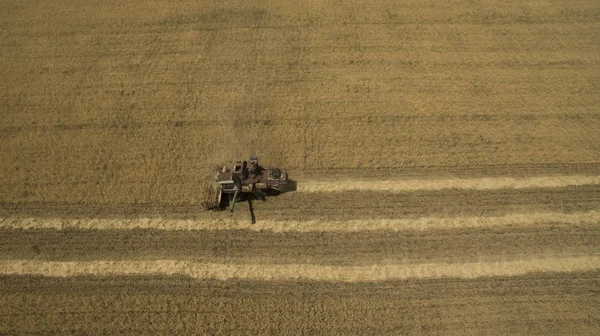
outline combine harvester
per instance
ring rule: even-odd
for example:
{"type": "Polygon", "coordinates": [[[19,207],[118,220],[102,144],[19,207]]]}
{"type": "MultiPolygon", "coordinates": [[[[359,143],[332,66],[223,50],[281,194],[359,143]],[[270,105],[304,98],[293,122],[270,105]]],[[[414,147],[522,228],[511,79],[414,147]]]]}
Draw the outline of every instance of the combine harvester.
{"type": "Polygon", "coordinates": [[[256,222],[252,204],[252,201],[256,199],[266,201],[266,196],[275,196],[290,191],[296,190],[296,185],[295,181],[288,180],[288,172],[279,168],[273,167],[263,167],[259,165],[257,156],[250,156],[249,161],[237,161],[223,167],[216,172],[216,191],[214,201],[205,203],[206,210],[221,211],[226,209],[233,212],[235,207],[236,202],[248,201],[252,224],[256,222]]]}

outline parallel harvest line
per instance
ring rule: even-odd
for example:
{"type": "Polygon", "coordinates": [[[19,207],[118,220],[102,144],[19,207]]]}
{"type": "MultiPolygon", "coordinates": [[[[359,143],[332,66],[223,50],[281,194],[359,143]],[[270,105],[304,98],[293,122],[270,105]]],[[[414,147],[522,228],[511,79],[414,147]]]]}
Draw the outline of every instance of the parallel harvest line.
{"type": "Polygon", "coordinates": [[[508,227],[534,227],[587,225],[600,223],[600,212],[592,211],[591,212],[567,214],[558,212],[511,214],[494,217],[449,217],[443,218],[429,217],[410,219],[354,220],[340,221],[277,221],[261,220],[252,226],[246,221],[238,221],[231,219],[207,220],[193,220],[150,218],[114,219],[55,219],[33,218],[8,218],[0,219],[0,229],[45,229],[66,230],[70,229],[91,230],[121,230],[144,229],[167,230],[237,230],[241,229],[256,231],[285,232],[349,232],[379,230],[399,231],[408,230],[508,227]]]}
{"type": "Polygon", "coordinates": [[[600,269],[600,256],[585,256],[581,257],[573,257],[495,262],[482,262],[451,264],[442,263],[362,266],[326,266],[306,264],[279,265],[233,264],[221,264],[174,260],[140,261],[105,261],[67,262],[28,260],[0,260],[0,275],[37,275],[53,277],[94,276],[160,275],[165,276],[181,275],[196,278],[211,278],[225,280],[233,278],[255,280],[294,280],[301,279],[323,281],[339,281],[350,282],[396,280],[415,278],[435,278],[448,277],[469,279],[479,277],[502,276],[516,276],[536,272],[566,272],[587,271],[600,269]]]}
{"type": "Polygon", "coordinates": [[[460,179],[420,179],[398,180],[375,180],[371,181],[361,180],[319,181],[298,181],[297,192],[334,192],[358,190],[371,191],[403,192],[408,191],[430,190],[453,189],[462,189],[485,190],[495,189],[550,188],[554,188],[571,186],[590,185],[600,184],[600,176],[592,176],[575,175],[571,176],[559,176],[537,177],[518,178],[504,177],[460,179]]]}

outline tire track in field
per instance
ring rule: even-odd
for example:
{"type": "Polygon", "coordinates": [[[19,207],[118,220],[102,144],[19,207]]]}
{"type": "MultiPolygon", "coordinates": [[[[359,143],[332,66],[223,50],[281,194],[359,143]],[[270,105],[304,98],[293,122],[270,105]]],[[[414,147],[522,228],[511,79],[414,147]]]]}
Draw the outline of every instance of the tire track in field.
{"type": "Polygon", "coordinates": [[[462,189],[421,190],[411,191],[377,191],[367,190],[339,192],[302,192],[287,194],[265,203],[258,203],[255,207],[258,220],[308,220],[327,221],[350,220],[384,220],[397,218],[502,216],[518,213],[532,213],[561,212],[568,213],[596,211],[600,209],[600,185],[583,185],[557,188],[490,189],[486,190],[462,189]]]}
{"type": "Polygon", "coordinates": [[[435,263],[490,262],[538,258],[563,257],[600,255],[600,230],[597,224],[558,227],[551,224],[543,227],[525,228],[503,227],[499,228],[410,231],[391,231],[385,230],[350,232],[263,232],[244,230],[218,230],[174,231],[143,229],[125,230],[108,230],[0,229],[0,260],[90,261],[105,260],[181,260],[220,264],[303,264],[341,266],[357,266],[435,263]]]}
{"type": "Polygon", "coordinates": [[[240,230],[282,232],[352,232],[382,230],[395,231],[443,229],[478,228],[511,227],[542,227],[550,225],[554,227],[562,226],[583,225],[600,223],[600,212],[596,211],[578,213],[545,212],[535,213],[517,213],[500,216],[424,217],[419,218],[331,221],[308,220],[304,221],[292,220],[286,221],[262,220],[254,225],[249,225],[247,221],[233,218],[209,219],[134,218],[114,219],[93,218],[89,219],[35,218],[0,218],[0,229],[22,229],[27,230],[44,229],[67,230],[121,230],[144,229],[174,231],[221,230],[240,230]]]}
{"type": "Polygon", "coordinates": [[[498,277],[517,276],[531,273],[548,272],[571,272],[590,271],[600,269],[600,256],[583,256],[560,258],[518,260],[514,261],[447,264],[384,265],[362,266],[325,266],[305,264],[276,265],[230,264],[219,264],[174,260],[138,261],[108,261],[68,262],[25,260],[0,260],[0,275],[38,275],[52,277],[93,276],[161,276],[185,276],[198,279],[215,279],[222,280],[235,279],[283,281],[288,280],[304,280],[349,282],[380,281],[433,278],[455,278],[470,279],[480,277],[498,277]]]}
{"type": "Polygon", "coordinates": [[[298,182],[298,192],[329,192],[352,191],[375,191],[398,192],[429,190],[454,189],[469,189],[480,190],[503,189],[507,188],[512,189],[537,188],[558,188],[562,187],[600,184],[600,176],[590,176],[577,175],[573,176],[559,176],[537,177],[518,178],[506,177],[495,177],[463,179],[423,179],[401,180],[375,180],[371,181],[363,180],[319,181],[298,182]]]}
{"type": "MultiPolygon", "coordinates": [[[[578,213],[600,210],[600,184],[553,188],[489,189],[485,190],[463,189],[422,190],[398,192],[365,190],[342,192],[293,192],[269,198],[267,202],[256,202],[254,207],[258,221],[311,221],[384,220],[401,218],[444,217],[502,216],[517,213],[542,213],[551,212],[578,213]]],[[[0,218],[41,218],[88,219],[159,218],[207,220],[216,222],[230,218],[249,223],[247,203],[240,203],[233,214],[205,211],[201,203],[84,203],[28,202],[4,203],[0,202],[0,218]]]]}

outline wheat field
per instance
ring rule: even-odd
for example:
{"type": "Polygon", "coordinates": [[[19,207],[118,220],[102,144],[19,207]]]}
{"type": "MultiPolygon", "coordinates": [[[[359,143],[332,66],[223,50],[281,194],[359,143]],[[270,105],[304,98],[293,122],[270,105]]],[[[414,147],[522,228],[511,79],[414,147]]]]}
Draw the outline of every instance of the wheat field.
{"type": "Polygon", "coordinates": [[[333,335],[598,334],[600,327],[600,3],[591,0],[471,1],[337,1],[331,0],[206,2],[5,0],[0,7],[0,334],[78,334],[333,335]],[[206,180],[215,165],[258,155],[263,164],[287,168],[299,189],[254,205],[258,222],[251,226],[247,204],[240,204],[234,213],[205,212],[206,180]]]}

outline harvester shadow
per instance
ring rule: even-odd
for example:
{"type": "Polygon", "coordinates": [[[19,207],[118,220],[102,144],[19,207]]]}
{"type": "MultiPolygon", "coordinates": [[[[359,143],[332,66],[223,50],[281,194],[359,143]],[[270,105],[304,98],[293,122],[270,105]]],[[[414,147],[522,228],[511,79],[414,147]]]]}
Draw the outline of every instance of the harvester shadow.
{"type": "MultiPolygon", "coordinates": [[[[271,191],[267,191],[267,195],[270,196],[276,196],[284,193],[296,191],[297,189],[297,181],[293,180],[288,180],[284,191],[279,191],[274,193],[271,191]]],[[[253,196],[247,199],[249,210],[251,218],[251,224],[255,224],[256,222],[256,217],[254,212],[253,203],[254,200],[258,200],[257,196],[253,196]]]]}
{"type": "Polygon", "coordinates": [[[286,192],[293,192],[297,190],[297,181],[293,180],[288,180],[286,188],[286,192]]]}

